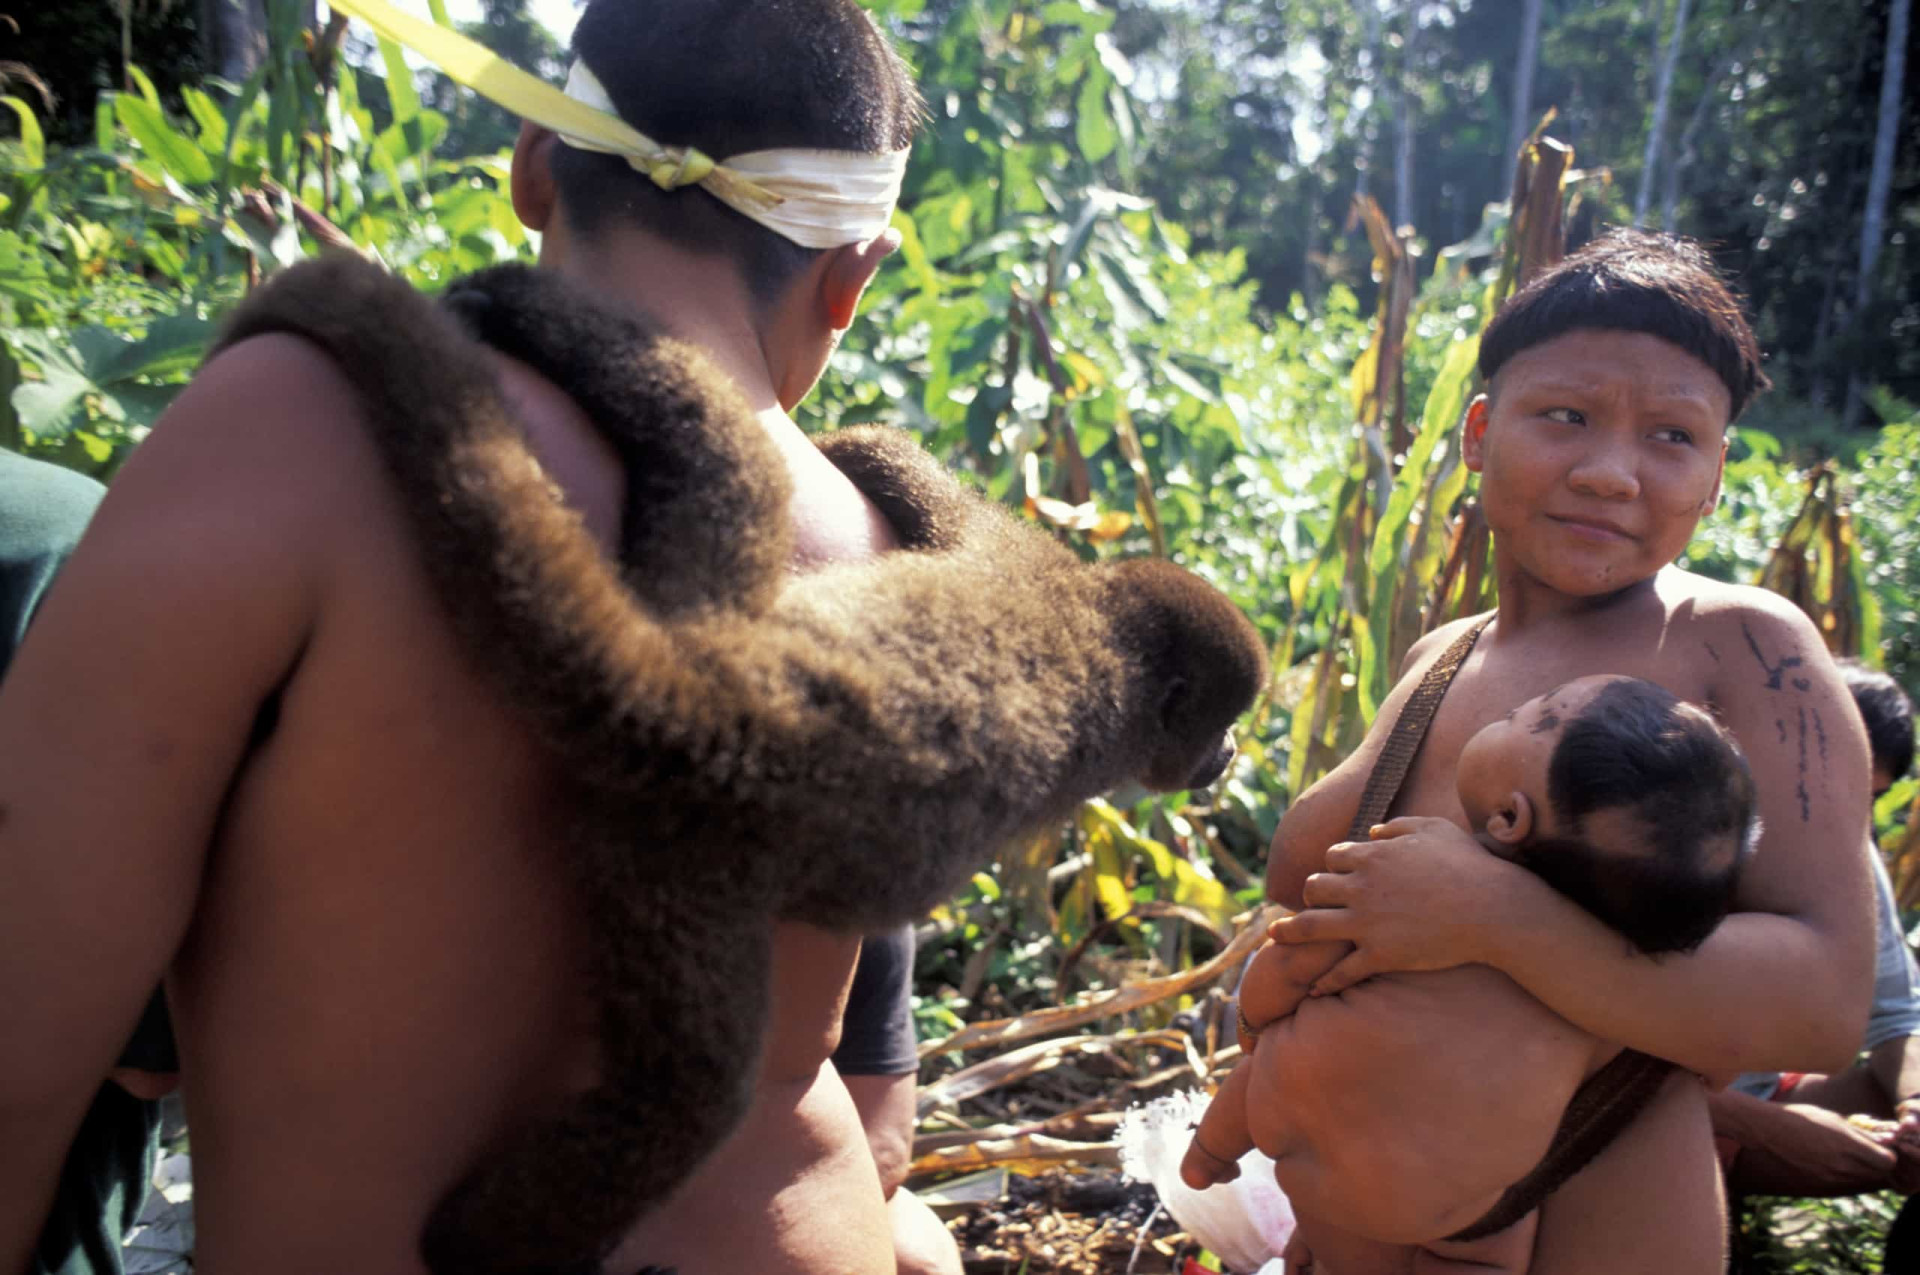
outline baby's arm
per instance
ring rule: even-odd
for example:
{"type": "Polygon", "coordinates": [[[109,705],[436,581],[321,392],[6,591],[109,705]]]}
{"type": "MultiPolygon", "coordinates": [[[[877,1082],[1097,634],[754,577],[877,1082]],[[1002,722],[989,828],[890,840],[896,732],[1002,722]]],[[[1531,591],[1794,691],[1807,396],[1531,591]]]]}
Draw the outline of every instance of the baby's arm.
{"type": "Polygon", "coordinates": [[[1238,1160],[1253,1147],[1246,1111],[1246,1092],[1252,1061],[1250,1057],[1238,1064],[1209,1104],[1182,1160],[1180,1174],[1184,1184],[1197,1191],[1239,1177],[1238,1160]]]}
{"type": "Polygon", "coordinates": [[[1240,986],[1238,1039],[1245,1056],[1210,1103],[1181,1164],[1182,1180],[1197,1191],[1238,1177],[1237,1161],[1253,1147],[1246,1111],[1246,1089],[1255,1060],[1255,1034],[1293,1012],[1305,997],[1308,986],[1350,950],[1343,942],[1286,947],[1269,941],[1256,953],[1240,986]]]}
{"type": "Polygon", "coordinates": [[[1254,1051],[1254,1037],[1269,1025],[1295,1012],[1313,983],[1351,950],[1351,944],[1336,941],[1288,946],[1269,941],[1254,955],[1239,989],[1237,1027],[1241,1048],[1250,1058],[1254,1051]]]}

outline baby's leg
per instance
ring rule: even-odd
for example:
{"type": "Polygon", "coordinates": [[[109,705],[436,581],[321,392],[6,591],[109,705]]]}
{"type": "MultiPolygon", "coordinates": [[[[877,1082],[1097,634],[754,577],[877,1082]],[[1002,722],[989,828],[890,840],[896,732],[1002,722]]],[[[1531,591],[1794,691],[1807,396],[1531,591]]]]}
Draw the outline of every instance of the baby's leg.
{"type": "Polygon", "coordinates": [[[1508,1228],[1493,1235],[1467,1242],[1435,1241],[1421,1246],[1414,1259],[1413,1275],[1463,1275],[1467,1272],[1492,1272],[1498,1275],[1523,1275],[1530,1268],[1540,1212],[1536,1209],[1508,1228]]]}
{"type": "Polygon", "coordinates": [[[1239,1176],[1238,1160],[1254,1147],[1247,1119],[1246,1095],[1252,1062],[1250,1058],[1241,1062],[1222,1085],[1205,1112],[1180,1166],[1181,1179],[1194,1190],[1204,1190],[1213,1185],[1234,1180],[1239,1176]]]}
{"type": "Polygon", "coordinates": [[[1255,955],[1239,988],[1237,1023],[1242,1050],[1251,1056],[1254,1045],[1252,1037],[1269,1025],[1291,1014],[1306,997],[1311,984],[1335,965],[1351,950],[1351,945],[1343,941],[1284,945],[1269,940],[1255,955]]]}

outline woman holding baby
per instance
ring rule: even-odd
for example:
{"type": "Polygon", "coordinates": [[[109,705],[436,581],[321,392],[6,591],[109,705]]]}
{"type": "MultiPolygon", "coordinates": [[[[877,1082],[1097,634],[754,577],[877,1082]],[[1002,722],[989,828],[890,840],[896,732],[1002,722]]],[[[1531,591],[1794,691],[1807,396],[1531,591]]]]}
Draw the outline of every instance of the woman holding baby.
{"type": "MultiPolygon", "coordinates": [[[[1290,807],[1271,848],[1268,896],[1303,912],[1274,926],[1281,945],[1343,941],[1354,949],[1300,989],[1306,999],[1286,1023],[1247,1026],[1291,1033],[1290,1047],[1258,1050],[1242,1068],[1293,1095],[1295,1110],[1354,1114],[1346,1167],[1363,1189],[1304,1208],[1292,1268],[1333,1275],[1496,1269],[1550,1275],[1651,1271],[1706,1275],[1723,1269],[1725,1219],[1705,1102],[1708,1084],[1747,1069],[1827,1071],[1850,1063],[1867,1013],[1872,949],[1867,745],[1845,688],[1811,622],[1779,596],[1696,577],[1671,565],[1717,500],[1731,424],[1767,382],[1741,309],[1697,246],[1663,237],[1616,231],[1573,255],[1517,293],[1486,331],[1479,358],[1488,391],[1465,414],[1462,447],[1493,537],[1500,606],[1489,622],[1462,620],[1422,639],[1361,748],[1290,807]],[[1750,771],[1760,830],[1742,852],[1730,912],[1694,949],[1651,956],[1487,836],[1488,810],[1468,811],[1467,741],[1526,706],[1527,723],[1506,732],[1524,773],[1526,741],[1562,687],[1599,673],[1641,679],[1709,712],[1730,732],[1750,771]],[[1431,1179],[1435,1137],[1459,1138],[1461,1112],[1477,1112],[1472,1152],[1527,1160],[1553,1135],[1528,1199],[1518,1184],[1493,1242],[1395,1232],[1396,1182],[1431,1179]],[[1423,678],[1438,706],[1378,825],[1353,830],[1367,783],[1423,678]],[[1368,1127],[1390,1094],[1398,1129],[1368,1127]]],[[[1610,830],[1603,824],[1561,830],[1628,846],[1657,836],[1657,812],[1610,830]]],[[[1277,1149],[1306,1163],[1339,1139],[1323,1126],[1277,1149]]],[[[1544,788],[1528,801],[1529,817],[1556,817],[1544,788]]]]}

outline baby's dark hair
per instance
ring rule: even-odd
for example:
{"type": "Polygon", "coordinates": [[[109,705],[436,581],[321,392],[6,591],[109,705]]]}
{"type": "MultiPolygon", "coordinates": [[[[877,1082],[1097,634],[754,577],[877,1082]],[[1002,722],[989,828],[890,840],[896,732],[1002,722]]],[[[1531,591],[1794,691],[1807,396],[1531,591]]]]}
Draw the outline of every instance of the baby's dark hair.
{"type": "MultiPolygon", "coordinates": [[[[886,153],[908,147],[926,111],[910,72],[889,41],[855,0],[591,0],[574,30],[573,50],[605,88],[622,118],[658,143],[695,146],[716,161],[750,151],[795,147],[886,153]]],[[[770,301],[817,255],[731,209],[696,187],[664,191],[621,158],[562,145],[553,148],[552,172],[571,228],[589,237],[614,220],[636,225],[679,245],[721,253],[737,266],[757,301],[770,301]]]]}
{"type": "Polygon", "coordinates": [[[1900,684],[1888,674],[1869,668],[1854,658],[1837,661],[1843,678],[1860,713],[1868,735],[1872,760],[1876,765],[1884,767],[1892,780],[1897,782],[1912,770],[1915,751],[1913,703],[1900,684]]]}
{"type": "Polygon", "coordinates": [[[1757,797],[1748,766],[1729,733],[1707,713],[1647,681],[1625,678],[1605,685],[1564,728],[1548,766],[1548,795],[1562,834],[1527,842],[1516,860],[1627,938],[1641,953],[1687,952],[1699,946],[1731,909],[1740,875],[1752,852],[1757,797]],[[1622,811],[1634,829],[1637,845],[1600,846],[1593,838],[1592,816],[1604,811],[1622,811]]]}
{"type": "Polygon", "coordinates": [[[1504,363],[1524,350],[1578,329],[1610,329],[1650,334],[1678,346],[1712,369],[1730,393],[1729,424],[1771,383],[1762,370],[1760,349],[1736,296],[1721,277],[1708,253],[1696,242],[1682,237],[1618,228],[1595,239],[1538,276],[1506,302],[1484,332],[1478,358],[1480,374],[1490,384],[1504,363]]]}

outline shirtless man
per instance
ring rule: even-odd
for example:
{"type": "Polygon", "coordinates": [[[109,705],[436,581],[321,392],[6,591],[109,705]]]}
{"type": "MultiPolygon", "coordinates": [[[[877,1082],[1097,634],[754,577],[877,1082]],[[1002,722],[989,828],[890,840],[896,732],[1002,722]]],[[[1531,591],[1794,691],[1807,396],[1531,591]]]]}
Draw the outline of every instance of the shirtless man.
{"type": "MultiPolygon", "coordinates": [[[[196,1169],[197,1270],[212,1275],[259,1271],[419,1275],[418,1239],[427,1211],[505,1122],[587,1082],[595,1064],[593,1013],[581,994],[578,926],[554,871],[558,782],[518,719],[463,658],[430,592],[396,499],[339,370],[300,340],[269,336],[241,343],[209,363],[121,472],[0,692],[0,1272],[23,1270],[69,1138],[155,983],[164,976],[176,1017],[196,1169]]],[[[882,231],[823,250],[805,250],[690,188],[662,191],[618,156],[587,153],[529,126],[515,148],[512,188],[516,211],[542,237],[541,265],[646,310],[729,372],[790,460],[800,568],[875,554],[892,544],[887,524],[811,446],[785,414],[809,391],[894,237],[882,231]]],[[[775,978],[756,1102],[740,1129],[630,1239],[608,1270],[883,1275],[894,1269],[886,1206],[855,1108],[828,1063],[859,940],[788,925],[775,930],[775,978]]],[[[662,142],[694,144],[717,158],[768,147],[825,147],[883,156],[908,144],[921,108],[907,70],[854,0],[795,0],[776,6],[706,0],[594,0],[580,20],[574,45],[631,123],[662,142]]],[[[623,487],[615,458],[573,404],[523,367],[501,360],[498,371],[552,473],[598,535],[611,542],[623,487]]]]}
{"type": "MultiPolygon", "coordinates": [[[[1313,988],[1334,997],[1376,973],[1434,970],[1486,1006],[1471,1022],[1405,1019],[1376,1045],[1469,1033],[1484,1041],[1487,1094],[1523,1093],[1530,1060],[1507,1044],[1572,1026],[1683,1067],[1622,1135],[1542,1206],[1530,1262],[1536,1275],[1645,1271],[1706,1275],[1721,1270],[1725,1222],[1703,1085],[1687,1071],[1720,1077],[1761,1068],[1825,1071],[1848,1064],[1866,1016],[1871,954],[1866,742],[1844,686],[1811,622],[1782,597],[1703,579],[1671,566],[1718,497],[1729,425],[1764,383],[1753,335],[1701,249],[1679,241],[1617,231],[1569,258],[1512,299],[1484,336],[1479,359],[1490,393],[1471,404],[1463,425],[1465,463],[1481,475],[1480,500],[1494,539],[1500,608],[1444,699],[1389,819],[1366,844],[1344,842],[1366,779],[1401,708],[1426,669],[1471,620],[1449,624],[1416,644],[1363,746],[1291,806],[1274,838],[1268,896],[1304,911],[1275,927],[1282,941],[1344,940],[1358,947],[1313,988]],[[1695,953],[1651,960],[1529,871],[1488,854],[1469,836],[1455,776],[1463,744],[1484,726],[1549,688],[1594,672],[1640,676],[1713,711],[1730,728],[1752,767],[1765,832],[1729,916],[1695,953]]],[[[1301,1218],[1318,1275],[1371,1275],[1412,1270],[1413,1249],[1384,1254],[1348,1246],[1334,1218],[1301,1218]]]]}
{"type": "MultiPolygon", "coordinates": [[[[1618,1050],[1559,1020],[1543,1035],[1518,1039],[1457,1032],[1422,1035],[1400,1030],[1410,1021],[1472,1022],[1481,1016],[1478,1002],[1447,999],[1477,989],[1422,973],[1381,975],[1336,997],[1308,998],[1307,989],[1349,952],[1348,944],[1264,945],[1239,986],[1240,1042],[1248,1057],[1209,1104],[1182,1163],[1182,1178],[1197,1190],[1238,1176],[1238,1159],[1255,1145],[1275,1161],[1274,1174],[1296,1211],[1341,1220],[1342,1228],[1381,1242],[1417,1243],[1416,1272],[1465,1265],[1516,1275],[1528,1270],[1538,1213],[1530,1208],[1511,1225],[1489,1220],[1507,1192],[1545,1158],[1560,1118],[1580,1087],[1618,1050]],[[1529,1064],[1516,1089],[1491,1091],[1484,1083],[1488,1049],[1524,1054],[1529,1064]],[[1490,1233],[1459,1239],[1471,1227],[1490,1233]]],[[[1461,752],[1459,797],[1479,843],[1491,854],[1527,866],[1647,955],[1694,950],[1727,914],[1751,848],[1754,796],[1751,774],[1722,726],[1652,683],[1597,674],[1559,686],[1482,729],[1461,752]]]]}

